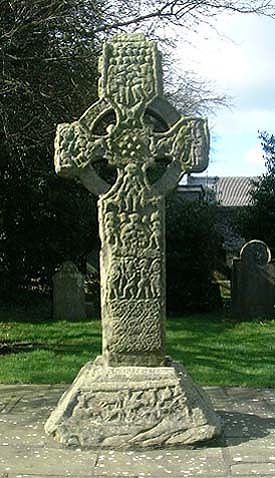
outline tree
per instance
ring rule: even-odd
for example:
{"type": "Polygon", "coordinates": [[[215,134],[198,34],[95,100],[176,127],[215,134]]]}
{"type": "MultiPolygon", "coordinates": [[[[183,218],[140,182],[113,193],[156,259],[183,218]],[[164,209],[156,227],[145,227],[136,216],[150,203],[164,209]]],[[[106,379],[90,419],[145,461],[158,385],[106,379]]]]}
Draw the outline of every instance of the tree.
{"type": "Polygon", "coordinates": [[[167,308],[168,314],[176,315],[190,311],[202,312],[219,308],[221,304],[220,296],[218,290],[213,283],[213,275],[218,259],[222,253],[222,244],[221,239],[216,231],[215,225],[217,216],[217,205],[201,201],[184,201],[177,193],[172,193],[167,200],[167,213],[166,244],[167,252],[166,256],[167,270],[167,308]]]}
{"type": "Polygon", "coordinates": [[[263,156],[265,162],[266,172],[256,181],[254,181],[254,187],[251,192],[251,205],[241,212],[238,221],[238,226],[241,233],[247,240],[256,239],[264,240],[271,249],[274,256],[275,252],[275,136],[266,132],[261,132],[259,136],[261,140],[264,155],[263,156]]]}
{"type": "Polygon", "coordinates": [[[134,30],[144,28],[152,34],[156,32],[160,25],[174,25],[181,28],[194,31],[199,23],[212,22],[213,18],[222,13],[237,13],[246,14],[251,13],[269,16],[275,19],[275,5],[274,1],[266,0],[213,0],[210,2],[207,0],[151,0],[150,3],[145,0],[115,0],[106,2],[102,25],[96,27],[96,32],[116,31],[120,29],[130,28],[134,30]]]}
{"type": "MultiPolygon", "coordinates": [[[[152,37],[157,36],[157,25],[176,24],[183,28],[195,28],[196,22],[209,20],[220,11],[240,11],[274,15],[271,2],[257,0],[248,2],[207,1],[155,1],[111,0],[107,2],[99,0],[0,0],[1,13],[0,24],[0,52],[1,63],[0,94],[0,205],[1,211],[0,230],[0,266],[5,283],[14,289],[17,284],[29,284],[33,279],[49,283],[54,266],[66,259],[72,259],[82,266],[86,254],[98,241],[95,198],[76,183],[57,178],[53,169],[53,140],[57,123],[75,120],[96,98],[97,60],[102,40],[117,31],[143,29],[152,37]]],[[[204,105],[211,106],[213,98],[197,84],[191,89],[192,80],[182,83],[180,101],[184,102],[184,112],[190,114],[205,112],[204,105]],[[187,100],[192,96],[192,102],[187,100]]],[[[217,96],[216,105],[221,100],[217,96]]]]}
{"type": "Polygon", "coordinates": [[[100,1],[95,2],[68,0],[37,0],[30,2],[26,0],[1,1],[0,38],[1,63],[0,104],[0,205],[1,211],[0,264],[6,287],[15,289],[17,284],[29,283],[34,279],[49,281],[54,267],[65,258],[75,259],[79,263],[97,236],[94,198],[76,184],[56,177],[53,168],[53,142],[56,124],[78,118],[96,96],[98,43],[93,32],[96,24],[100,23],[100,1]]]}
{"type": "Polygon", "coordinates": [[[232,102],[229,95],[216,91],[216,87],[208,81],[201,78],[193,72],[185,72],[184,76],[173,69],[173,65],[170,65],[169,70],[169,75],[166,76],[165,87],[166,85],[166,96],[179,112],[186,116],[202,116],[215,114],[219,108],[225,108],[230,106],[232,102]]]}

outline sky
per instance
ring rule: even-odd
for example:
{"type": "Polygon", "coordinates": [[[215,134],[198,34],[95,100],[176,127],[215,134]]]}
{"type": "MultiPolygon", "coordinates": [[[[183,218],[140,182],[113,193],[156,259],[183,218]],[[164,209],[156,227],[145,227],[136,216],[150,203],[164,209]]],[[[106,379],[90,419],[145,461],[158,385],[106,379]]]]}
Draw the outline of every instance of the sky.
{"type": "Polygon", "coordinates": [[[212,176],[253,176],[261,174],[265,171],[258,131],[266,130],[270,133],[275,133],[275,20],[252,15],[224,15],[217,22],[216,26],[219,34],[205,26],[201,27],[199,33],[192,40],[192,45],[180,44],[176,55],[180,67],[184,70],[192,70],[208,80],[220,91],[228,94],[232,97],[232,107],[228,109],[221,109],[213,116],[209,118],[211,138],[211,147],[209,168],[203,173],[212,176]]]}

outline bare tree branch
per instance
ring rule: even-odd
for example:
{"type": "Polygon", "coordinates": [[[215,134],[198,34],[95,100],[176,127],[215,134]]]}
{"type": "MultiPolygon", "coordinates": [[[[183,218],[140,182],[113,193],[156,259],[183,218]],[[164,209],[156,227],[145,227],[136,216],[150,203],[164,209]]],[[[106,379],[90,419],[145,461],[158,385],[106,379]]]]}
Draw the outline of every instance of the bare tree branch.
{"type": "Polygon", "coordinates": [[[233,98],[222,92],[218,92],[216,85],[200,77],[195,72],[186,71],[179,75],[174,68],[170,67],[168,74],[166,71],[166,90],[165,94],[178,110],[183,114],[187,116],[194,116],[216,115],[218,108],[230,108],[233,102],[233,98]]]}
{"type": "Polygon", "coordinates": [[[171,1],[163,0],[150,2],[150,6],[148,6],[148,2],[144,1],[138,2],[138,9],[134,0],[125,0],[123,4],[125,11],[123,16],[124,20],[121,20],[121,13],[122,7],[119,1],[114,1],[111,8],[112,14],[106,17],[102,25],[94,30],[96,33],[109,31],[136,25],[143,25],[153,20],[164,21],[168,21],[179,26],[184,26],[184,22],[195,21],[200,22],[206,18],[210,18],[224,12],[244,14],[254,14],[263,15],[275,18],[275,0],[237,0],[233,1],[223,0],[215,0],[211,1],[203,0],[177,0],[171,1]]]}

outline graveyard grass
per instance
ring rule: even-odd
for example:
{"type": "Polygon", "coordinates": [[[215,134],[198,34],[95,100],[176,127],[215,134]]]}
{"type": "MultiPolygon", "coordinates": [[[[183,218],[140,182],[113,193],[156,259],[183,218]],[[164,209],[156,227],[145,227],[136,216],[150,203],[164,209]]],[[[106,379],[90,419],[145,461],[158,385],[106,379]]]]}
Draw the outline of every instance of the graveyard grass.
{"type": "MultiPolygon", "coordinates": [[[[167,320],[167,354],[186,366],[195,381],[203,385],[267,387],[275,387],[275,348],[274,344],[275,328],[275,320],[252,320],[244,322],[238,322],[228,317],[224,313],[219,315],[209,314],[200,315],[196,314],[167,320]]],[[[92,360],[101,352],[101,325],[99,320],[67,321],[55,321],[47,318],[43,309],[39,317],[38,312],[12,308],[1,308],[0,313],[0,383],[71,383],[80,369],[87,361],[92,360]],[[8,345],[12,350],[7,350],[8,345]]]]}

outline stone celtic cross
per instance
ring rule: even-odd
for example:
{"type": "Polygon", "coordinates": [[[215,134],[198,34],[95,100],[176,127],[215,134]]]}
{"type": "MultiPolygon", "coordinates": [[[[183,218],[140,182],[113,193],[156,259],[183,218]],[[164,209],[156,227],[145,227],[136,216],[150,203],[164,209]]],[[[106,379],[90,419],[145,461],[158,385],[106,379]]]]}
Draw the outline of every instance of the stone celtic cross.
{"type": "Polygon", "coordinates": [[[105,44],[100,65],[99,100],[76,122],[59,126],[57,130],[55,164],[57,173],[78,177],[88,189],[99,196],[101,303],[103,338],[103,355],[84,365],[70,387],[63,395],[45,424],[45,431],[63,444],[93,448],[117,448],[164,446],[198,443],[218,435],[221,430],[220,419],[214,412],[204,391],[194,383],[182,365],[165,358],[165,229],[164,204],[166,192],[175,187],[183,172],[203,170],[208,162],[209,136],[205,120],[180,117],[171,105],[163,98],[159,58],[155,44],[146,40],[142,34],[115,36],[112,42],[105,44]],[[102,160],[115,168],[118,175],[113,185],[109,184],[97,174],[94,163],[102,160]],[[148,169],[163,158],[168,165],[162,176],[153,181],[148,169]],[[101,135],[102,127],[111,116],[114,120],[101,135]]]}
{"type": "Polygon", "coordinates": [[[142,34],[122,34],[114,37],[113,41],[105,44],[100,62],[99,100],[87,110],[79,120],[71,124],[58,125],[55,147],[55,169],[61,175],[78,177],[87,189],[99,196],[99,218],[101,245],[100,261],[102,326],[103,330],[103,364],[108,365],[138,365],[157,366],[165,364],[165,232],[164,201],[166,193],[176,186],[183,172],[203,171],[208,163],[209,138],[206,120],[180,116],[162,95],[162,79],[159,55],[155,43],[146,40],[142,34]],[[115,184],[110,185],[96,173],[92,163],[103,159],[118,170],[115,184]],[[148,180],[148,168],[163,157],[169,162],[163,176],[152,184],[148,180]],[[115,124],[111,124],[102,135],[97,134],[99,122],[111,112],[115,114],[115,124]],[[153,122],[147,119],[153,118],[161,123],[161,131],[154,131],[153,122]]]}

